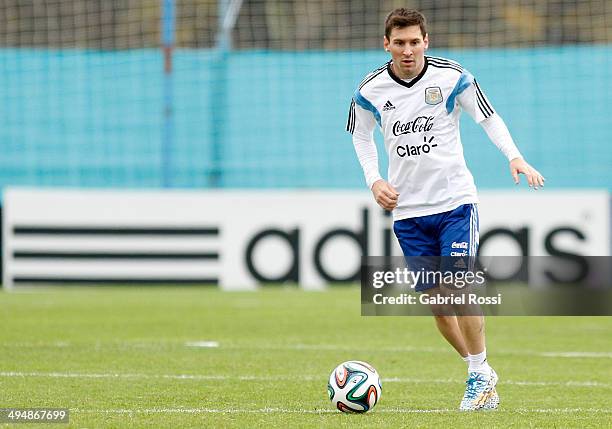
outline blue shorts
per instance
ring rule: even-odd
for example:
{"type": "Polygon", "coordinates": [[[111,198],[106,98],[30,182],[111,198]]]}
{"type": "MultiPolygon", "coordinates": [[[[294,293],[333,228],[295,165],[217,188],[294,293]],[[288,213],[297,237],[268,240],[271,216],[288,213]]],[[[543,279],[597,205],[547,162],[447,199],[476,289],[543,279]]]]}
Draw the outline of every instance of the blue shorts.
{"type": "MultiPolygon", "coordinates": [[[[451,211],[430,215],[399,220],[394,222],[393,228],[408,264],[413,270],[415,257],[428,257],[419,259],[419,268],[430,270],[455,271],[472,267],[478,249],[479,239],[479,225],[477,208],[476,204],[464,204],[451,211]]],[[[418,283],[415,288],[417,292],[437,286],[437,284],[418,283]]]]}

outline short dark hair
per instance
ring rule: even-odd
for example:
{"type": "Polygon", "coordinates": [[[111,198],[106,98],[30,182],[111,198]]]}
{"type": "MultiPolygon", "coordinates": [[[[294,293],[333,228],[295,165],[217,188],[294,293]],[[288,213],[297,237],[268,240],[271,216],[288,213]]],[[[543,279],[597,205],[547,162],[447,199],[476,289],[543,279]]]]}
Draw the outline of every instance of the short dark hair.
{"type": "Polygon", "coordinates": [[[424,15],[418,11],[413,9],[399,8],[389,12],[385,21],[385,35],[388,40],[390,39],[390,34],[394,28],[403,28],[416,25],[420,26],[419,27],[424,38],[427,34],[426,25],[426,19],[424,15]]]}

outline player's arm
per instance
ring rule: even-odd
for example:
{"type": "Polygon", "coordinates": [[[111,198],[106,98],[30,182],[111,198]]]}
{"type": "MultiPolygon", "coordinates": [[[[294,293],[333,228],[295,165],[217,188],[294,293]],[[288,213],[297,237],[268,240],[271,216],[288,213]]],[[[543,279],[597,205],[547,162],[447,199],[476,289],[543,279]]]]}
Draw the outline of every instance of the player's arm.
{"type": "Polygon", "coordinates": [[[371,190],[377,203],[383,208],[387,210],[392,210],[396,207],[399,194],[390,184],[381,177],[378,164],[378,155],[376,145],[374,141],[373,134],[376,124],[376,120],[371,112],[363,108],[352,99],[349,114],[346,130],[352,134],[353,143],[358,159],[363,170],[367,185],[371,190]]]}
{"type": "Polygon", "coordinates": [[[464,72],[466,84],[469,84],[458,94],[457,99],[460,106],[478,123],[483,127],[489,138],[507,158],[510,164],[510,171],[515,183],[519,184],[519,174],[524,174],[530,187],[536,189],[544,185],[545,178],[534,168],[525,161],[513,140],[511,135],[504,121],[496,112],[476,81],[468,72],[464,72]]]}

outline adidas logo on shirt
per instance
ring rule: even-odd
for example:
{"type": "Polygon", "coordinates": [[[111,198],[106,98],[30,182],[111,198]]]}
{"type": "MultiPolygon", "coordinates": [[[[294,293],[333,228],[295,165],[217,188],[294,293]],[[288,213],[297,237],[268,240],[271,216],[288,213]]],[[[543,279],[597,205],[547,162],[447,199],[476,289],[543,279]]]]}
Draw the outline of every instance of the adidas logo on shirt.
{"type": "Polygon", "coordinates": [[[383,107],[382,111],[387,111],[395,109],[395,106],[388,100],[383,107]]]}

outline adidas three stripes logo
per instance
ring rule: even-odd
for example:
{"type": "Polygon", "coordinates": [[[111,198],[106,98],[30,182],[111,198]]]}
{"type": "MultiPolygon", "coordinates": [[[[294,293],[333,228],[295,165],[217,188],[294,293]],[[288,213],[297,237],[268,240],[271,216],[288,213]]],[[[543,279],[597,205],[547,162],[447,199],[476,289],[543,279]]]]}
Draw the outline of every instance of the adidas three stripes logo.
{"type": "Polygon", "coordinates": [[[396,108],[395,107],[389,100],[388,100],[383,107],[382,111],[388,111],[396,108]]]}

